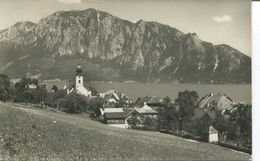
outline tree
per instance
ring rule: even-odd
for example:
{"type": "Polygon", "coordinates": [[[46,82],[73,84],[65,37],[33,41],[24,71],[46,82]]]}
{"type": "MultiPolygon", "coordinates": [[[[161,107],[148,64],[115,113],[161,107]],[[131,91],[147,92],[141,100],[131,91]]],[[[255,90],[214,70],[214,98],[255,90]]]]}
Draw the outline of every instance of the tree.
{"type": "Polygon", "coordinates": [[[146,118],[145,116],[144,123],[144,128],[150,130],[157,130],[158,126],[158,122],[157,119],[147,116],[146,118]]]}
{"type": "Polygon", "coordinates": [[[29,83],[31,83],[35,85],[36,87],[39,86],[39,80],[38,79],[34,79],[30,80],[29,78],[29,83]]]}
{"type": "Polygon", "coordinates": [[[60,109],[60,105],[66,95],[67,95],[66,90],[62,89],[58,90],[57,91],[52,93],[48,93],[46,100],[46,104],[52,107],[58,107],[56,108],[60,109]]]}
{"type": "Polygon", "coordinates": [[[228,131],[229,123],[228,119],[223,115],[221,111],[217,110],[214,112],[216,112],[216,116],[215,117],[212,121],[212,123],[211,123],[213,127],[217,129],[224,142],[225,142],[226,135],[228,131]]]}
{"type": "Polygon", "coordinates": [[[252,120],[251,105],[243,103],[237,103],[239,104],[235,104],[233,109],[230,113],[230,119],[229,119],[234,126],[236,126],[237,145],[238,147],[241,141],[243,141],[245,145],[246,144],[251,144],[252,134],[252,120]]]}
{"type": "Polygon", "coordinates": [[[32,101],[35,100],[35,95],[34,95],[32,90],[28,88],[25,88],[23,92],[22,93],[21,98],[23,102],[25,102],[26,105],[28,102],[31,102],[36,103],[32,101]]]}
{"type": "Polygon", "coordinates": [[[159,130],[165,130],[167,131],[173,129],[171,128],[175,128],[177,115],[176,108],[175,104],[174,104],[168,103],[170,104],[164,104],[164,106],[160,107],[158,111],[158,121],[159,125],[158,125],[159,130]]]}
{"type": "Polygon", "coordinates": [[[97,96],[98,94],[98,92],[94,87],[90,86],[88,87],[91,92],[92,96],[97,96]]]}
{"type": "Polygon", "coordinates": [[[8,76],[1,74],[0,75],[0,100],[4,101],[5,103],[11,96],[11,88],[10,81],[8,77],[8,76]]]}
{"type": "Polygon", "coordinates": [[[169,107],[171,103],[171,98],[169,96],[165,96],[167,97],[164,97],[162,103],[164,107],[169,107]]]}
{"type": "Polygon", "coordinates": [[[51,89],[55,92],[59,91],[58,90],[58,87],[55,85],[53,85],[51,89]]]}
{"type": "Polygon", "coordinates": [[[39,85],[41,86],[38,85],[34,93],[35,93],[34,96],[35,94],[36,103],[40,103],[41,109],[43,107],[43,103],[47,97],[47,92],[46,85],[39,85]]]}
{"type": "Polygon", "coordinates": [[[88,97],[83,96],[76,93],[72,93],[68,95],[64,97],[64,98],[61,103],[61,106],[66,109],[64,110],[69,113],[78,113],[87,112],[89,108],[89,102],[90,102],[88,97]]]}
{"type": "Polygon", "coordinates": [[[176,112],[177,110],[177,116],[179,125],[179,129],[181,133],[183,129],[183,124],[185,121],[189,121],[190,119],[194,114],[194,110],[196,106],[197,101],[199,97],[196,91],[186,91],[188,90],[181,92],[178,93],[178,98],[176,98],[175,102],[177,106],[176,112]]]}
{"type": "Polygon", "coordinates": [[[211,119],[208,113],[205,113],[202,117],[197,119],[193,121],[194,126],[192,127],[195,129],[196,133],[196,135],[200,136],[204,141],[207,141],[208,139],[208,134],[209,128],[211,124],[211,119]]]}
{"type": "Polygon", "coordinates": [[[15,96],[14,101],[17,102],[21,102],[22,100],[22,96],[25,88],[24,87],[21,82],[17,82],[15,85],[15,96]]]}
{"type": "Polygon", "coordinates": [[[20,81],[15,84],[15,97],[14,101],[20,102],[24,102],[26,103],[32,100],[33,98],[32,91],[33,90],[29,89],[29,85],[32,81],[31,79],[27,78],[22,78],[20,81]]]}
{"type": "Polygon", "coordinates": [[[88,109],[92,112],[90,113],[93,113],[95,117],[99,117],[101,115],[100,108],[104,108],[103,107],[105,103],[105,100],[103,98],[97,97],[90,100],[90,109],[88,109]]]}

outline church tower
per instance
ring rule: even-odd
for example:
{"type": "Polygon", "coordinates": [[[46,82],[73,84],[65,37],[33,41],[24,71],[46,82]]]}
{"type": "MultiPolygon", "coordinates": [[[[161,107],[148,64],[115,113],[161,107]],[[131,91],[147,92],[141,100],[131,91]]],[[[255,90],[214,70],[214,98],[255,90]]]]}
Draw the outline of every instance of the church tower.
{"type": "Polygon", "coordinates": [[[76,90],[78,90],[83,87],[84,87],[83,84],[83,78],[81,65],[78,65],[76,69],[76,80],[75,84],[76,90]]]}
{"type": "Polygon", "coordinates": [[[83,82],[84,84],[83,79],[82,69],[81,65],[78,65],[76,69],[76,74],[75,87],[75,91],[79,94],[89,97],[91,97],[91,91],[90,91],[85,88],[83,82]]]}

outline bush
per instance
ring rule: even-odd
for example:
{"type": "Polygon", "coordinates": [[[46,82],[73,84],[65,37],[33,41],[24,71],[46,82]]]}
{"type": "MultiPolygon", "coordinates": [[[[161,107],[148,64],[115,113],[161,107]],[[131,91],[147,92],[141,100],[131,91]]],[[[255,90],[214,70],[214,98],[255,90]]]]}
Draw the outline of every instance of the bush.
{"type": "Polygon", "coordinates": [[[9,78],[5,75],[0,74],[0,100],[6,102],[11,96],[11,89],[10,82],[9,78]]]}
{"type": "Polygon", "coordinates": [[[90,102],[89,98],[75,93],[71,93],[70,95],[65,96],[61,103],[61,105],[64,109],[65,112],[72,113],[80,113],[89,111],[90,103],[90,102]]]}
{"type": "Polygon", "coordinates": [[[148,118],[147,116],[144,120],[144,129],[147,130],[158,130],[158,126],[159,124],[157,119],[153,118],[148,116],[148,118]]]}
{"type": "Polygon", "coordinates": [[[92,98],[90,101],[90,105],[89,109],[91,112],[91,113],[90,117],[93,118],[97,118],[101,116],[100,108],[104,108],[103,107],[105,103],[105,100],[103,98],[97,97],[96,98],[92,98]]]}
{"type": "Polygon", "coordinates": [[[45,104],[46,103],[49,106],[60,109],[61,103],[65,97],[66,96],[67,96],[66,90],[60,89],[62,90],[57,90],[56,92],[48,93],[46,100],[45,104]]]}

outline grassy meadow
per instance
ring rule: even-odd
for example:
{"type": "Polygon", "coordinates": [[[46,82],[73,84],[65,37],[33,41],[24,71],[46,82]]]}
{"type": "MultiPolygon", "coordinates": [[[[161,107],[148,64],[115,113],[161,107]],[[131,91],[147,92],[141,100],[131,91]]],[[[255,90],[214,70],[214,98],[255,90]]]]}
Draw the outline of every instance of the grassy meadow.
{"type": "Polygon", "coordinates": [[[160,160],[248,160],[252,157],[250,155],[238,152],[212,144],[198,142],[156,132],[150,132],[126,129],[122,129],[109,126],[90,120],[85,116],[71,115],[58,111],[47,109],[40,109],[0,102],[0,160],[22,160],[26,161],[33,160],[48,160],[52,161],[75,160],[160,160]]]}

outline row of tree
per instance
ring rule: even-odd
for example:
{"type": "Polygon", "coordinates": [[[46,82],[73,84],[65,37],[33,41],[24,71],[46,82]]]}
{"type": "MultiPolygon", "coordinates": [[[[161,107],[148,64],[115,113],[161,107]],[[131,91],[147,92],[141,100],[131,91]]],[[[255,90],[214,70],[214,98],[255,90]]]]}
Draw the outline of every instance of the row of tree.
{"type": "Polygon", "coordinates": [[[99,108],[103,108],[104,100],[98,97],[92,99],[76,94],[78,93],[73,93],[68,96],[65,89],[59,89],[55,84],[52,88],[52,91],[50,92],[46,89],[46,85],[41,85],[37,79],[23,78],[18,82],[13,85],[10,83],[10,79],[5,75],[0,75],[0,100],[5,102],[10,100],[16,102],[24,102],[25,104],[30,103],[36,104],[43,108],[44,106],[48,106],[56,108],[65,111],[69,113],[73,113],[92,112],[95,116],[99,116],[100,112],[99,108]]]}

